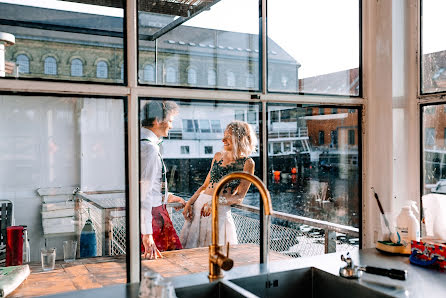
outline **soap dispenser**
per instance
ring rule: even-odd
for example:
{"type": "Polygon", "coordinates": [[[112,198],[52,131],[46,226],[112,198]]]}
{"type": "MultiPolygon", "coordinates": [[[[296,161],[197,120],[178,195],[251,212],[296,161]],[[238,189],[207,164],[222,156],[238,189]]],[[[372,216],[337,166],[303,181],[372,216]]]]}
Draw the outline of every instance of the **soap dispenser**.
{"type": "Polygon", "coordinates": [[[410,247],[411,240],[420,241],[420,226],[418,220],[412,211],[412,206],[408,205],[402,208],[397,218],[397,231],[398,243],[400,243],[406,247],[410,247]]]}

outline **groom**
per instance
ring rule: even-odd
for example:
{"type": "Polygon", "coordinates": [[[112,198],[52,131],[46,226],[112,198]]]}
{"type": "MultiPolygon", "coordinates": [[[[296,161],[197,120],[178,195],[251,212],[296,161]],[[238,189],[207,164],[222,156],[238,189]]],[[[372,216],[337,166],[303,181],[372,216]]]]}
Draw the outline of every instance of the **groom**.
{"type": "Polygon", "coordinates": [[[162,256],[160,252],[169,250],[182,249],[182,246],[174,228],[166,208],[166,203],[176,202],[181,203],[184,208],[185,202],[183,199],[168,192],[167,188],[166,169],[160,151],[161,137],[167,137],[169,131],[172,127],[173,118],[178,114],[179,109],[177,104],[171,101],[158,101],[152,100],[144,105],[141,116],[140,147],[140,155],[141,183],[140,187],[141,195],[141,221],[142,249],[144,254],[144,258],[154,259],[162,256]]]}

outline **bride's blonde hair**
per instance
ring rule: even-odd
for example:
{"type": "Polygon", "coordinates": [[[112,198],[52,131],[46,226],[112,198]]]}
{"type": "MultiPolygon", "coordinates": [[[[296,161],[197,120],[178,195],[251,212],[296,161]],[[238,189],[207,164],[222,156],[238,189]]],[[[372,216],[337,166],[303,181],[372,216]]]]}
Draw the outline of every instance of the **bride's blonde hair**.
{"type": "Polygon", "coordinates": [[[235,160],[241,157],[246,157],[255,151],[257,143],[257,138],[255,133],[251,126],[247,123],[243,121],[233,121],[227,125],[226,130],[231,133],[233,150],[233,156],[235,160]]]}

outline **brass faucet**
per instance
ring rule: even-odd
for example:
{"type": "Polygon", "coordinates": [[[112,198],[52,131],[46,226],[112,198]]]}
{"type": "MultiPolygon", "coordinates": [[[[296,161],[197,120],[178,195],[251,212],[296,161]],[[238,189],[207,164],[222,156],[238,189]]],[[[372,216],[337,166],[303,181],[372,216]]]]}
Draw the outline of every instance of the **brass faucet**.
{"type": "Polygon", "coordinates": [[[217,245],[219,237],[218,232],[218,197],[221,190],[226,183],[235,179],[246,179],[257,187],[263,202],[265,215],[271,215],[272,209],[270,194],[263,182],[257,177],[251,174],[243,172],[234,172],[227,175],[220,180],[214,191],[212,198],[212,243],[209,247],[209,274],[208,276],[210,280],[217,279],[223,277],[221,270],[222,269],[226,271],[230,270],[233,266],[233,260],[229,258],[229,243],[228,243],[226,256],[221,253],[222,246],[217,245]]]}

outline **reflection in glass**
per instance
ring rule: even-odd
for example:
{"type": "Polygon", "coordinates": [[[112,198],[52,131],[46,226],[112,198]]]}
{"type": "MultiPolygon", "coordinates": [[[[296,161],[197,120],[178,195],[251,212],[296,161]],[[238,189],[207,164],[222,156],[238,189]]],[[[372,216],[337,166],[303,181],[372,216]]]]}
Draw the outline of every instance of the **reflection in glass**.
{"type": "Polygon", "coordinates": [[[326,94],[353,96],[359,96],[359,68],[360,58],[359,43],[360,29],[359,0],[342,0],[338,1],[324,0],[276,0],[268,2],[268,91],[295,93],[326,94]],[[287,63],[279,63],[286,58],[287,63]]]}
{"type": "Polygon", "coordinates": [[[443,27],[443,13],[446,9],[446,2],[433,0],[422,0],[421,9],[422,7],[421,42],[421,47],[422,51],[421,60],[421,93],[432,93],[446,91],[446,39],[444,35],[440,33],[443,27]]]}
{"type": "MultiPolygon", "coordinates": [[[[123,77],[120,70],[123,59],[123,1],[107,1],[109,6],[96,5],[97,1],[81,1],[77,3],[66,1],[18,1],[21,5],[0,1],[0,19],[3,25],[2,31],[12,34],[16,36],[16,45],[6,48],[5,59],[9,62],[16,62],[19,67],[18,77],[35,78],[42,78],[54,80],[95,81],[114,83],[123,83],[123,77]],[[104,65],[97,64],[98,58],[110,62],[104,65]]],[[[15,76],[13,73],[7,76],[15,76]]]]}
{"type": "MultiPolygon", "coordinates": [[[[58,269],[46,277],[47,282],[52,284],[61,282],[67,286],[59,287],[37,286],[24,283],[16,294],[20,296],[28,296],[30,291],[36,296],[53,294],[76,289],[76,284],[72,276],[68,277],[62,268],[64,258],[63,241],[77,241],[79,249],[76,256],[76,262],[80,261],[88,267],[91,263],[101,272],[100,277],[109,284],[126,283],[126,270],[125,257],[118,257],[126,253],[126,192],[124,99],[106,98],[0,95],[0,134],[2,138],[0,145],[0,198],[11,202],[16,225],[27,225],[29,230],[30,257],[32,263],[39,264],[41,259],[40,248],[56,247],[56,265],[58,269]],[[113,271],[102,270],[113,267],[113,271]],[[89,218],[92,224],[87,224],[89,218]]],[[[101,283],[87,283],[84,288],[102,287],[101,283]]],[[[89,278],[96,279],[100,276],[91,271],[89,278]]],[[[40,272],[33,269],[32,275],[40,272]]]]}

